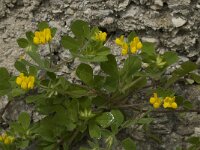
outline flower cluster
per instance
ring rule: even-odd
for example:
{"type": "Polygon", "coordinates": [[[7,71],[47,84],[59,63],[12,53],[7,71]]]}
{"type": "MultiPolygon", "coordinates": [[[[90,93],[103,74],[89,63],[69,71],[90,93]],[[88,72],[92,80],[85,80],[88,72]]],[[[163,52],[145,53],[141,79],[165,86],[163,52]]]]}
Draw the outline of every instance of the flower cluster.
{"type": "Polygon", "coordinates": [[[52,37],[50,28],[45,28],[45,29],[41,31],[37,31],[34,33],[34,37],[33,40],[34,44],[38,45],[41,44],[45,44],[52,40],[52,37]]]}
{"type": "Polygon", "coordinates": [[[175,97],[166,97],[163,99],[159,97],[158,97],[157,93],[152,94],[154,95],[154,96],[150,98],[150,102],[153,106],[155,108],[159,108],[163,102],[163,107],[166,108],[171,108],[176,109],[177,107],[177,103],[175,101],[175,97]]]}
{"type": "Polygon", "coordinates": [[[9,136],[5,133],[4,133],[0,135],[0,142],[1,142],[7,145],[12,144],[15,138],[13,136],[9,136]]]}
{"type": "Polygon", "coordinates": [[[150,98],[150,102],[153,106],[155,108],[159,108],[161,104],[162,100],[161,102],[161,98],[158,97],[157,93],[152,94],[154,95],[154,96],[150,98]]]}
{"type": "Polygon", "coordinates": [[[35,77],[33,76],[24,76],[23,72],[22,74],[21,72],[20,75],[16,78],[16,82],[20,87],[21,85],[21,88],[25,90],[32,89],[33,89],[35,80],[35,77]]]}
{"type": "Polygon", "coordinates": [[[121,55],[125,55],[128,54],[129,48],[130,45],[130,52],[134,54],[140,49],[141,49],[143,45],[142,44],[140,40],[139,41],[139,37],[134,37],[132,41],[129,43],[125,42],[124,37],[122,34],[119,38],[116,38],[115,43],[121,47],[122,49],[121,53],[123,54],[121,55]]]}
{"type": "Polygon", "coordinates": [[[175,97],[166,97],[164,100],[163,107],[166,108],[172,108],[176,109],[177,107],[177,103],[175,101],[175,97]]]}
{"type": "Polygon", "coordinates": [[[108,33],[100,31],[97,33],[95,33],[95,35],[94,39],[97,41],[104,42],[106,40],[107,34],[108,33]]]}

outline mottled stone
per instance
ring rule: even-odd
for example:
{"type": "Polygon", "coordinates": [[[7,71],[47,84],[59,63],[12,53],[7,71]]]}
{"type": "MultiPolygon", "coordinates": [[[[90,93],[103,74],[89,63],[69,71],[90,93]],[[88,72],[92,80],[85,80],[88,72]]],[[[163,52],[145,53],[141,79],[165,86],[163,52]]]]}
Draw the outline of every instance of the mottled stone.
{"type": "Polygon", "coordinates": [[[184,19],[180,17],[173,17],[172,20],[173,25],[176,27],[180,27],[184,25],[187,21],[184,19]]]}

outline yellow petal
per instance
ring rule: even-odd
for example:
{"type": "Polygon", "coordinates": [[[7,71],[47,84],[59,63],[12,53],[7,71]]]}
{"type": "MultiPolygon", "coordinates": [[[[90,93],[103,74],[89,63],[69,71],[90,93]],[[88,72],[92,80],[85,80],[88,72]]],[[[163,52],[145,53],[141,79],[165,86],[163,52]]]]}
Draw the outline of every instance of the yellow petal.
{"type": "Polygon", "coordinates": [[[27,86],[29,85],[26,84],[28,83],[23,81],[21,85],[21,88],[25,90],[27,90],[27,86]]]}
{"type": "Polygon", "coordinates": [[[33,43],[37,45],[41,43],[40,42],[39,38],[35,36],[33,39],[33,43]]]}
{"type": "Polygon", "coordinates": [[[0,142],[4,141],[3,140],[3,137],[1,135],[0,137],[0,142]]]}
{"type": "Polygon", "coordinates": [[[170,107],[170,104],[168,102],[164,102],[163,107],[165,108],[170,107]]]}
{"type": "Polygon", "coordinates": [[[157,93],[153,93],[155,99],[156,98],[157,99],[158,98],[157,93]]]}
{"type": "Polygon", "coordinates": [[[29,82],[28,85],[28,89],[33,89],[34,85],[34,83],[33,82],[29,82]]]}
{"type": "Polygon", "coordinates": [[[108,33],[104,32],[101,34],[101,41],[104,42],[106,40],[107,34],[108,33]]]}
{"type": "Polygon", "coordinates": [[[16,83],[19,85],[21,85],[22,81],[23,81],[21,77],[17,77],[16,79],[16,83]]]}
{"type": "Polygon", "coordinates": [[[173,102],[171,105],[172,108],[176,109],[178,107],[176,102],[173,102]]]}
{"type": "Polygon", "coordinates": [[[24,77],[24,73],[20,73],[19,77],[20,75],[20,77],[24,77]]]}
{"type": "Polygon", "coordinates": [[[115,43],[120,46],[122,46],[124,43],[124,36],[122,34],[120,37],[115,39],[115,43]]]}
{"type": "Polygon", "coordinates": [[[139,37],[134,37],[133,41],[134,43],[138,43],[139,41],[139,37]]]}
{"type": "Polygon", "coordinates": [[[49,28],[45,28],[47,29],[44,29],[44,31],[46,42],[49,42],[52,38],[51,34],[51,30],[49,28]]]}
{"type": "Polygon", "coordinates": [[[136,47],[131,47],[131,53],[135,54],[137,51],[136,47]]]}
{"type": "Polygon", "coordinates": [[[29,76],[29,82],[35,82],[35,77],[33,76],[29,76]]]}
{"type": "Polygon", "coordinates": [[[38,37],[39,39],[40,33],[41,32],[37,31],[34,33],[35,37],[38,37]]]}
{"type": "Polygon", "coordinates": [[[157,103],[157,102],[153,104],[153,107],[156,109],[160,107],[160,103],[157,103]]]}
{"type": "Polygon", "coordinates": [[[123,43],[122,48],[128,51],[128,44],[127,43],[123,43]]]}
{"type": "Polygon", "coordinates": [[[39,39],[41,44],[45,44],[46,42],[45,37],[45,33],[46,32],[42,31],[40,33],[39,39]]]}
{"type": "Polygon", "coordinates": [[[143,46],[141,42],[138,42],[137,45],[137,49],[141,49],[142,47],[143,46]]]}
{"type": "Polygon", "coordinates": [[[127,55],[128,51],[127,49],[122,49],[121,53],[123,54],[121,55],[127,55]]]}
{"type": "Polygon", "coordinates": [[[150,103],[153,104],[156,102],[156,99],[153,97],[150,98],[150,103]]]}
{"type": "Polygon", "coordinates": [[[4,144],[8,145],[9,143],[10,145],[11,141],[7,136],[4,140],[4,144]]]}

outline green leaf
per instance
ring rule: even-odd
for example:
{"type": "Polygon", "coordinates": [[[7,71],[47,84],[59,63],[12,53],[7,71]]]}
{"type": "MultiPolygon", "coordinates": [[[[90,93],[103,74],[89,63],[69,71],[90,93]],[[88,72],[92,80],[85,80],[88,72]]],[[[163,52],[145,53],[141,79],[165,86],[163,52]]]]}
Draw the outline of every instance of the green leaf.
{"type": "Polygon", "coordinates": [[[108,60],[106,55],[95,55],[91,57],[89,57],[87,55],[79,57],[79,60],[83,62],[104,62],[108,60]]]}
{"type": "Polygon", "coordinates": [[[83,63],[79,65],[76,71],[76,74],[79,78],[80,79],[86,84],[92,86],[93,84],[93,71],[90,65],[86,64],[83,64],[83,63]]]}
{"type": "Polygon", "coordinates": [[[73,85],[75,86],[70,86],[66,92],[66,93],[75,98],[81,97],[84,96],[88,96],[89,94],[88,95],[88,90],[85,89],[81,87],[77,86],[73,85]]]}
{"type": "Polygon", "coordinates": [[[33,51],[27,51],[27,54],[33,59],[31,60],[35,60],[33,61],[38,64],[41,68],[45,68],[44,59],[43,61],[40,55],[37,51],[31,50],[33,51]]]}
{"type": "Polygon", "coordinates": [[[124,93],[128,90],[137,90],[145,86],[147,82],[147,81],[146,77],[136,77],[138,78],[134,78],[132,82],[125,83],[127,84],[121,89],[119,90],[124,93]]]}
{"type": "Polygon", "coordinates": [[[43,22],[38,23],[38,29],[41,31],[45,29],[45,28],[49,28],[49,26],[47,22],[45,21],[41,21],[43,22]]]}
{"type": "Polygon", "coordinates": [[[21,124],[17,122],[14,122],[10,124],[10,126],[13,132],[18,135],[20,136],[24,136],[22,135],[26,134],[27,131],[23,128],[21,124]]]}
{"type": "Polygon", "coordinates": [[[26,31],[26,36],[29,42],[33,42],[34,34],[32,31],[28,31],[27,33],[26,31]]]}
{"type": "Polygon", "coordinates": [[[100,89],[101,89],[105,81],[105,78],[102,76],[98,75],[94,75],[94,84],[95,82],[94,86],[95,88],[100,89]]]}
{"type": "Polygon", "coordinates": [[[122,124],[124,120],[124,116],[121,111],[116,109],[117,110],[112,110],[111,113],[113,114],[114,118],[113,124],[116,124],[117,127],[121,126],[121,124],[122,124]]]}
{"type": "Polygon", "coordinates": [[[135,119],[128,119],[130,120],[126,120],[121,126],[122,128],[126,128],[131,127],[131,126],[136,124],[137,122],[137,120],[135,119]]]}
{"type": "Polygon", "coordinates": [[[155,48],[154,43],[143,42],[145,43],[143,43],[142,52],[143,52],[149,55],[155,55],[155,48]]]}
{"type": "Polygon", "coordinates": [[[127,39],[128,37],[128,42],[130,43],[133,39],[133,38],[137,36],[137,34],[136,33],[132,31],[128,36],[127,39]]]}
{"type": "Polygon", "coordinates": [[[0,81],[3,80],[9,80],[10,76],[6,68],[2,67],[0,67],[0,81]]]}
{"type": "Polygon", "coordinates": [[[171,89],[169,89],[158,87],[156,91],[157,94],[158,92],[159,97],[165,97],[170,96],[174,96],[175,92],[171,89]]]}
{"type": "Polygon", "coordinates": [[[61,43],[63,47],[70,50],[71,52],[76,53],[78,51],[79,45],[79,44],[76,40],[69,36],[63,36],[61,40],[61,43]]]}
{"type": "Polygon", "coordinates": [[[176,95],[175,100],[178,106],[182,105],[184,101],[184,98],[181,96],[177,96],[176,95]]]}
{"type": "Polygon", "coordinates": [[[196,83],[200,84],[200,75],[198,75],[194,73],[190,73],[190,78],[192,78],[196,83]]]}
{"type": "Polygon", "coordinates": [[[37,95],[31,95],[26,97],[26,103],[37,103],[38,101],[38,104],[43,103],[46,97],[46,95],[44,94],[39,94],[37,95]]]}
{"type": "Polygon", "coordinates": [[[147,124],[151,124],[149,123],[153,122],[154,119],[152,118],[141,118],[137,120],[137,123],[142,125],[147,124]]]}
{"type": "Polygon", "coordinates": [[[193,107],[191,102],[189,101],[184,101],[183,103],[183,107],[187,109],[192,109],[192,107],[193,107]]]}
{"type": "Polygon", "coordinates": [[[16,89],[12,89],[11,93],[13,98],[14,97],[20,96],[26,93],[25,92],[25,91],[20,88],[14,88],[16,89]]]}
{"type": "Polygon", "coordinates": [[[21,73],[23,73],[27,74],[28,72],[26,66],[23,62],[19,61],[16,61],[14,65],[17,70],[21,73]]]}
{"type": "Polygon", "coordinates": [[[29,75],[37,76],[38,69],[34,66],[30,66],[29,69],[29,75]]]}
{"type": "Polygon", "coordinates": [[[122,70],[121,71],[121,77],[122,75],[124,79],[125,79],[130,76],[131,76],[139,71],[141,67],[141,59],[137,56],[129,56],[126,60],[124,64],[124,66],[122,70]]]}
{"type": "Polygon", "coordinates": [[[57,28],[51,28],[51,33],[52,37],[54,37],[57,31],[57,28]]]}
{"type": "Polygon", "coordinates": [[[90,29],[88,23],[84,21],[80,20],[75,20],[77,21],[72,22],[71,27],[71,29],[74,34],[77,38],[80,38],[84,36],[84,37],[88,37],[90,32],[90,29]]]}
{"type": "Polygon", "coordinates": [[[100,115],[101,116],[96,117],[96,122],[101,126],[104,128],[106,128],[110,126],[113,122],[114,121],[114,117],[112,113],[110,112],[105,112],[100,115]]]}
{"type": "Polygon", "coordinates": [[[125,150],[136,150],[136,146],[135,142],[131,139],[129,138],[127,138],[123,140],[122,143],[123,146],[125,150]]]}
{"type": "Polygon", "coordinates": [[[28,43],[27,39],[23,38],[19,38],[18,40],[17,38],[17,42],[19,46],[19,47],[24,48],[28,47],[29,43],[28,43]]]}
{"type": "Polygon", "coordinates": [[[190,137],[187,141],[192,144],[198,145],[199,143],[200,145],[200,137],[190,137]]]}
{"type": "Polygon", "coordinates": [[[163,54],[163,57],[167,63],[168,66],[173,64],[177,62],[179,58],[176,52],[170,51],[166,52],[163,54]]]}
{"type": "Polygon", "coordinates": [[[94,123],[90,123],[89,126],[89,133],[91,138],[93,138],[100,139],[101,137],[101,130],[99,126],[94,123]]]}
{"type": "Polygon", "coordinates": [[[107,74],[111,76],[111,77],[116,79],[117,80],[119,75],[118,70],[117,63],[115,57],[116,56],[109,54],[111,55],[106,56],[108,57],[108,61],[104,62],[101,63],[101,69],[107,74]]]}
{"type": "Polygon", "coordinates": [[[2,93],[7,92],[7,89],[8,91],[11,87],[11,85],[8,80],[4,80],[0,79],[0,91],[5,91],[2,93]]]}
{"type": "Polygon", "coordinates": [[[184,72],[188,73],[192,71],[197,69],[198,68],[197,64],[194,63],[190,61],[188,61],[181,64],[182,69],[183,67],[184,72]]]}
{"type": "Polygon", "coordinates": [[[30,124],[31,119],[28,113],[24,112],[23,112],[19,115],[18,120],[18,122],[22,125],[24,129],[28,129],[30,124]]]}
{"type": "Polygon", "coordinates": [[[116,77],[107,76],[104,84],[104,88],[110,92],[113,92],[117,90],[118,88],[118,80],[116,80],[116,77]]]}
{"type": "Polygon", "coordinates": [[[24,140],[19,142],[19,147],[22,149],[27,148],[29,145],[29,140],[24,140]]]}

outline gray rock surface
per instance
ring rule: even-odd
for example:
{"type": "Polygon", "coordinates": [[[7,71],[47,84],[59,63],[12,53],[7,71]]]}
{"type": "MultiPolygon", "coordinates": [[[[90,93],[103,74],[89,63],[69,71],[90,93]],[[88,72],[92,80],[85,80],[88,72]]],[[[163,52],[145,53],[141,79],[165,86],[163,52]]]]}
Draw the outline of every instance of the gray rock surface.
{"type": "MultiPolygon", "coordinates": [[[[17,38],[25,36],[25,31],[36,29],[37,22],[42,21],[48,21],[50,25],[58,28],[58,32],[54,41],[55,45],[52,49],[61,51],[60,56],[62,60],[70,58],[69,52],[63,50],[59,44],[60,36],[69,32],[69,27],[72,20],[77,19],[83,19],[87,21],[92,25],[96,25],[106,30],[111,34],[111,37],[106,44],[113,48],[113,53],[120,56],[120,50],[113,42],[114,38],[120,34],[126,34],[132,31],[136,31],[143,41],[154,42],[157,46],[159,52],[162,53],[167,50],[177,51],[181,56],[181,60],[184,61],[191,60],[200,64],[199,55],[200,57],[200,40],[199,36],[200,32],[200,0],[106,0],[65,0],[67,1],[59,0],[0,0],[0,56],[0,66],[8,67],[10,71],[15,72],[13,65],[16,59],[25,52],[19,48],[16,42],[17,38]]],[[[186,113],[186,120],[182,120],[176,124],[174,122],[170,122],[171,118],[166,114],[156,116],[156,120],[152,126],[154,132],[162,142],[161,144],[156,144],[154,140],[148,138],[145,140],[145,134],[134,130],[132,136],[142,142],[139,142],[140,149],[148,149],[152,150],[159,149],[173,149],[177,146],[183,145],[188,136],[193,135],[200,135],[200,118],[199,114],[193,113],[186,113]],[[184,122],[189,122],[191,123],[187,126],[184,122]]],[[[195,101],[195,106],[199,109],[200,103],[199,99],[200,95],[200,90],[195,86],[192,87],[184,88],[179,91],[181,93],[185,93],[185,96],[195,101]]],[[[23,106],[23,110],[27,110],[27,106],[21,103],[17,103],[15,109],[13,109],[14,112],[6,112],[4,117],[7,118],[14,119],[23,106]],[[7,116],[11,113],[12,113],[12,116],[7,116]]],[[[61,69],[60,75],[61,74],[66,72],[73,82],[76,73],[68,71],[75,66],[70,67],[66,66],[61,69]]],[[[45,47],[42,47],[41,51],[42,55],[46,55],[45,47]]],[[[7,99],[1,102],[1,108],[7,103],[7,99]]],[[[123,56],[118,60],[124,60],[123,56]]],[[[175,69],[174,65],[171,69],[175,69]]],[[[78,61],[74,63],[77,65],[78,61]]],[[[98,70],[98,67],[94,69],[98,70]]],[[[37,114],[35,114],[37,120],[37,114]]]]}

